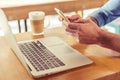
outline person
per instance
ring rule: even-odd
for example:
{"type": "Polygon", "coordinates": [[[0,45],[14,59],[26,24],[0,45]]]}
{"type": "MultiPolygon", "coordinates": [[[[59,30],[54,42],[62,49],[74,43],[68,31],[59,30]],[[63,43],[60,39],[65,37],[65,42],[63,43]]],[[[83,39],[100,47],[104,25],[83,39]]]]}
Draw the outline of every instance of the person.
{"type": "MultiPolygon", "coordinates": [[[[72,34],[76,34],[76,33],[78,34],[78,38],[80,43],[89,44],[97,44],[104,47],[120,52],[120,35],[118,34],[111,33],[101,29],[100,26],[102,26],[110,22],[119,17],[120,17],[120,0],[109,0],[106,4],[101,7],[101,8],[94,12],[85,19],[83,19],[78,15],[73,15],[69,17],[67,17],[70,22],[68,24],[66,28],[66,31],[72,33],[72,34]]],[[[63,21],[64,23],[64,20],[63,21]]]]}

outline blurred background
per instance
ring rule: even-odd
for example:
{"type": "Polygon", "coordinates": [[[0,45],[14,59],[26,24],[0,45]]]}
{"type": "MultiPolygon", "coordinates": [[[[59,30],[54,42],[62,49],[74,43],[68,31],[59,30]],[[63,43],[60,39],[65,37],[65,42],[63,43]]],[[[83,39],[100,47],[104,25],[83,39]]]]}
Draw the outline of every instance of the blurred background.
{"type": "MultiPolygon", "coordinates": [[[[59,0],[56,1],[56,0],[25,0],[0,0],[0,7],[4,10],[6,15],[8,19],[8,23],[10,26],[12,30],[12,31],[14,34],[21,33],[29,31],[31,31],[31,27],[29,26],[31,26],[28,18],[28,12],[33,11],[44,11],[46,13],[45,22],[45,26],[49,26],[47,28],[61,27],[62,25],[60,21],[58,19],[58,15],[55,13],[54,8],[56,7],[62,10],[66,16],[70,16],[77,13],[78,14],[84,18],[86,17],[94,11],[98,9],[108,1],[109,0],[92,0],[92,1],[90,0],[59,0]],[[75,2],[73,3],[72,1],[73,1],[75,2]]],[[[118,19],[114,21],[113,22],[106,25],[102,27],[102,29],[115,33],[120,33],[120,29],[119,28],[120,24],[119,23],[120,19],[118,19]]],[[[4,35],[3,34],[3,33],[0,28],[0,36],[4,35]]]]}

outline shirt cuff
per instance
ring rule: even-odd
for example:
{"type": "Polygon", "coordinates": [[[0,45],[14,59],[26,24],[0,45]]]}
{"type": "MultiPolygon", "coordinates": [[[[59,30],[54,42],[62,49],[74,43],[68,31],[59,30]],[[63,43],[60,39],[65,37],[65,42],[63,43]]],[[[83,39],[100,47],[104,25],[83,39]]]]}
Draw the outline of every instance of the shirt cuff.
{"type": "Polygon", "coordinates": [[[101,26],[105,25],[105,23],[104,19],[101,18],[104,18],[100,15],[98,14],[96,15],[94,14],[89,16],[93,18],[96,20],[97,24],[97,25],[101,27],[101,26]]]}

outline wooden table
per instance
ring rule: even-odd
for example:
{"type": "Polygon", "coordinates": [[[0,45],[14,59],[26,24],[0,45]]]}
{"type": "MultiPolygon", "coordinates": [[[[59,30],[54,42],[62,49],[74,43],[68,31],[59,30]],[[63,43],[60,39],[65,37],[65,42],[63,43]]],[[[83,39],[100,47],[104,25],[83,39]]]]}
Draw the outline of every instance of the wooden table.
{"type": "Polygon", "coordinates": [[[90,58],[94,63],[90,65],[85,66],[70,70],[61,72],[56,74],[51,75],[44,77],[35,79],[30,76],[27,72],[23,66],[19,61],[18,59],[12,51],[9,46],[7,42],[4,37],[0,37],[0,80],[120,80],[120,78],[118,74],[115,74],[119,72],[120,72],[120,58],[118,57],[114,57],[113,54],[120,54],[114,51],[101,47],[97,45],[89,45],[81,44],[77,42],[76,42],[75,38],[70,35],[69,35],[65,32],[64,28],[60,27],[57,28],[50,29],[46,29],[45,31],[45,35],[43,36],[32,36],[31,32],[21,33],[17,34],[16,37],[17,41],[28,40],[41,38],[49,36],[57,36],[64,40],[66,42],[72,47],[79,51],[84,55],[90,58]]]}
{"type": "Polygon", "coordinates": [[[68,12],[82,10],[88,9],[101,7],[104,3],[108,1],[109,0],[91,0],[93,1],[87,0],[0,0],[0,8],[2,8],[5,12],[8,18],[8,20],[17,20],[24,19],[28,18],[28,12],[37,10],[41,10],[47,13],[45,14],[47,15],[56,14],[54,10],[55,6],[56,7],[60,9],[64,12],[68,12]]]}

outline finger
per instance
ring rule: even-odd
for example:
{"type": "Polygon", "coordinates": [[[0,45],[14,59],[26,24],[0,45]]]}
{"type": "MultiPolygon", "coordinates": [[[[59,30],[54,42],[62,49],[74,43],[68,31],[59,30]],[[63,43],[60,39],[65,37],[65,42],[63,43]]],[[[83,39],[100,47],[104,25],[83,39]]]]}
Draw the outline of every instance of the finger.
{"type": "Polygon", "coordinates": [[[85,23],[89,20],[85,19],[78,19],[73,22],[77,23],[85,23]]]}
{"type": "Polygon", "coordinates": [[[67,28],[66,27],[66,31],[71,33],[74,34],[78,31],[73,29],[67,28]]]}
{"type": "Polygon", "coordinates": [[[75,20],[76,20],[80,18],[82,18],[78,15],[73,15],[70,17],[67,18],[72,22],[75,20]]]}
{"type": "Polygon", "coordinates": [[[65,20],[60,16],[58,16],[58,19],[61,21],[65,20]]]}
{"type": "Polygon", "coordinates": [[[62,21],[63,20],[59,15],[58,17],[59,21],[62,21]]]}
{"type": "Polygon", "coordinates": [[[67,23],[64,19],[62,22],[62,24],[63,26],[68,27],[68,21],[67,23]]]}
{"type": "Polygon", "coordinates": [[[79,26],[80,28],[80,23],[69,23],[68,26],[68,28],[76,30],[78,29],[79,26]]]}

